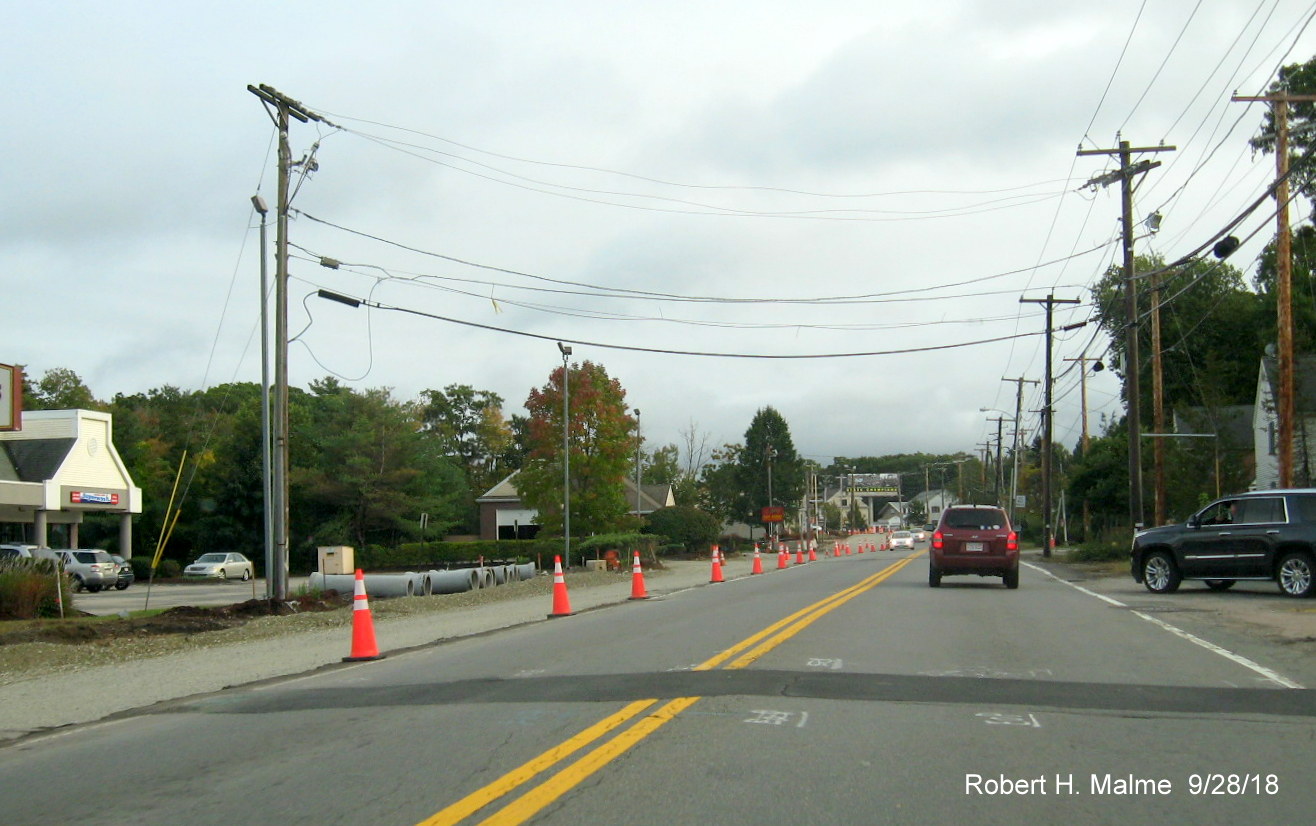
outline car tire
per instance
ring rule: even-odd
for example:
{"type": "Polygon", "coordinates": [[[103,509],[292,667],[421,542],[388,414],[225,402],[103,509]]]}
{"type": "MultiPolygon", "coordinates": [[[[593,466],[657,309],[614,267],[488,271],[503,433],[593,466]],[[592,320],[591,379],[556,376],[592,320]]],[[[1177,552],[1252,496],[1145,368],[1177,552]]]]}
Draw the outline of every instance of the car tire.
{"type": "Polygon", "coordinates": [[[227,580],[227,575],[225,569],[220,569],[217,573],[218,578],[221,580],[227,580]]]}
{"type": "Polygon", "coordinates": [[[928,579],[929,587],[935,588],[940,587],[941,583],[942,574],[940,570],[934,566],[929,565],[929,575],[928,579]]]}
{"type": "Polygon", "coordinates": [[[1234,585],[1236,581],[1231,579],[1213,579],[1205,581],[1206,586],[1212,591],[1221,592],[1226,591],[1234,585]]]}
{"type": "Polygon", "coordinates": [[[71,582],[71,588],[74,593],[79,593],[83,591],[85,586],[83,581],[80,577],[74,576],[71,582]]]}
{"type": "Polygon", "coordinates": [[[129,587],[129,583],[125,582],[116,583],[115,588],[120,591],[125,590],[129,587]]]}
{"type": "Polygon", "coordinates": [[[1166,594],[1176,592],[1182,580],[1182,576],[1170,554],[1165,551],[1155,551],[1146,558],[1143,563],[1143,579],[1145,587],[1153,593],[1166,594]]]}
{"type": "Polygon", "coordinates": [[[1003,583],[1007,589],[1017,589],[1019,585],[1019,570],[1016,568],[1003,574],[1003,583]]]}
{"type": "Polygon", "coordinates": [[[97,593],[102,590],[102,586],[96,585],[98,586],[86,586],[87,590],[92,593],[97,593]]]}
{"type": "Polygon", "coordinates": [[[252,578],[252,573],[250,569],[244,569],[241,579],[244,582],[250,581],[252,578]]]}
{"type": "Polygon", "coordinates": [[[1292,551],[1282,557],[1276,570],[1276,580],[1281,592],[1290,597],[1301,598],[1312,596],[1316,591],[1316,567],[1310,554],[1302,551],[1292,551]]]}

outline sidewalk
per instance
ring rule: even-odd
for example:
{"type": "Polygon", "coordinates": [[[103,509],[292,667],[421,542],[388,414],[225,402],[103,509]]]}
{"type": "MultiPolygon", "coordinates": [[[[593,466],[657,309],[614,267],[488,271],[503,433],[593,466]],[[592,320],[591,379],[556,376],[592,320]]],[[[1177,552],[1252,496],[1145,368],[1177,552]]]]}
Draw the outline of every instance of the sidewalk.
{"type": "MultiPolygon", "coordinates": [[[[0,744],[35,732],[99,720],[127,710],[258,681],[300,674],[340,661],[350,653],[350,615],[346,615],[341,628],[295,632],[295,645],[285,636],[229,644],[24,679],[0,687],[0,744]]],[[[374,621],[380,650],[386,653],[538,621],[545,621],[552,604],[541,593],[462,609],[411,616],[379,617],[374,621]]],[[[712,563],[698,560],[664,560],[665,569],[645,572],[646,589],[653,598],[709,583],[712,563]]],[[[571,574],[566,579],[574,613],[630,600],[633,577],[620,574],[604,585],[571,589],[571,574]]],[[[731,560],[723,569],[727,580],[749,576],[753,557],[746,556],[731,560]]],[[[439,596],[412,599],[444,599],[439,596]]]]}

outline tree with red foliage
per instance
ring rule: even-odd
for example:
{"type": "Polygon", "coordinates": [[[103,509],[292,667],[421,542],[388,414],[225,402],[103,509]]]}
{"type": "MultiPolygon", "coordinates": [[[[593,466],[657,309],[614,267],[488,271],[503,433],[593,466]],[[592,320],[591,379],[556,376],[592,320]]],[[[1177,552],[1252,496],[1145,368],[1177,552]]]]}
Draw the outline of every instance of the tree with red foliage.
{"type": "MultiPolygon", "coordinates": [[[[619,381],[609,377],[602,365],[587,361],[570,367],[568,378],[568,430],[571,522],[572,534],[579,536],[616,531],[636,526],[623,488],[632,462],[637,421],[628,413],[625,401],[626,394],[619,381]]],[[[515,484],[524,505],[538,511],[542,536],[563,535],[563,366],[553,370],[546,385],[531,392],[525,406],[530,411],[528,455],[515,484]]]]}

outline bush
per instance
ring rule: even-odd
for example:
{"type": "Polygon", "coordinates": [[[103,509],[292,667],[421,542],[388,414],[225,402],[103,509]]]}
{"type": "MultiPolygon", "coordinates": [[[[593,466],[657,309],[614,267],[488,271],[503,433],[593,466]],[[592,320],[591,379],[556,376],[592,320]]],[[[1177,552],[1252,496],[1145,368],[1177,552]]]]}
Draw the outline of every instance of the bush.
{"type": "MultiPolygon", "coordinates": [[[[162,559],[156,571],[156,576],[160,578],[176,578],[181,576],[182,570],[182,565],[175,560],[169,559],[162,559]]],[[[148,566],[148,577],[149,575],[149,564],[148,566]]]]}
{"type": "Polygon", "coordinates": [[[1099,540],[1082,543],[1072,550],[1069,556],[1072,561],[1087,562],[1100,562],[1126,560],[1129,558],[1130,550],[1128,541],[1099,540]]]}
{"type": "MultiPolygon", "coordinates": [[[[59,615],[58,593],[56,584],[58,575],[55,566],[51,562],[22,559],[0,560],[0,619],[28,619],[59,615]]],[[[66,605],[71,605],[72,601],[66,579],[63,589],[66,605]]]]}
{"type": "Polygon", "coordinates": [[[656,510],[648,516],[648,531],[667,537],[671,542],[683,544],[685,551],[704,551],[717,540],[722,526],[717,518],[706,512],[696,508],[684,506],[673,506],[656,510]]]}

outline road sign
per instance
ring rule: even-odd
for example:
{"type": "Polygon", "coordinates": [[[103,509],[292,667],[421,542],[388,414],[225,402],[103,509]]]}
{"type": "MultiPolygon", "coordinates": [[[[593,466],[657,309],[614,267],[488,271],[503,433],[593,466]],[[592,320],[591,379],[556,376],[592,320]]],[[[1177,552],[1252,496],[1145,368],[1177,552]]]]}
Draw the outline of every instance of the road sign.
{"type": "Polygon", "coordinates": [[[769,522],[784,522],[785,510],[784,506],[768,506],[761,509],[761,520],[766,523],[769,522]]]}

